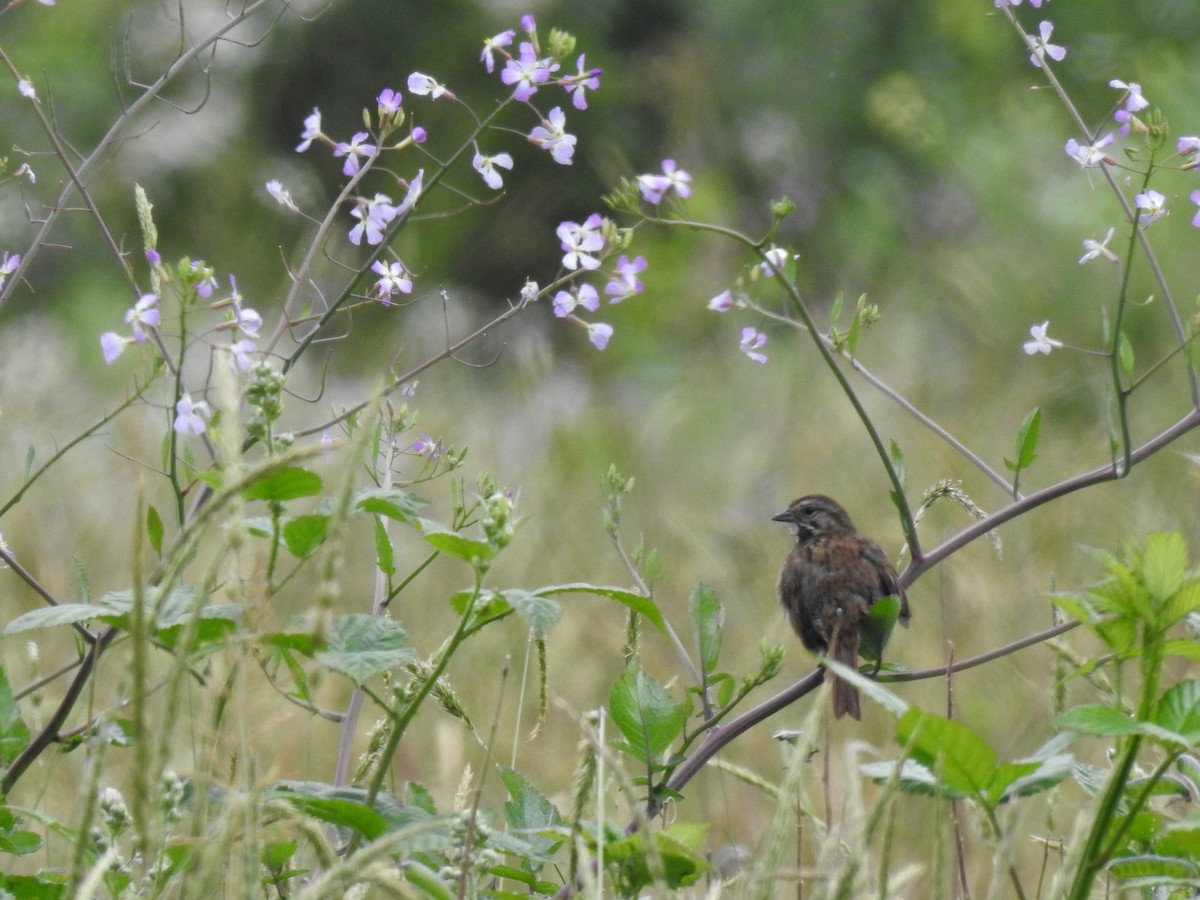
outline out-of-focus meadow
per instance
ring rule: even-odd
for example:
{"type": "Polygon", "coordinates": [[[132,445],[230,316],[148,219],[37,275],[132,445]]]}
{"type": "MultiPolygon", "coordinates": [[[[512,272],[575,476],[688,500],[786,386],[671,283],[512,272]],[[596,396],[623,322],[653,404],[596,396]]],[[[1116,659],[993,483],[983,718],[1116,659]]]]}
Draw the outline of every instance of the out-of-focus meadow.
{"type": "MultiPolygon", "coordinates": [[[[1108,360],[1067,350],[1031,357],[1021,351],[1031,325],[1048,320],[1053,338],[1098,349],[1118,290],[1116,267],[1101,259],[1080,267],[1081,241],[1124,223],[1110,190],[1063,153],[1063,142],[1080,134],[989,0],[886,4],[849,0],[722,4],[607,2],[529,4],[541,26],[569,29],[603,77],[586,113],[569,117],[579,142],[572,167],[559,167],[513,132],[489,138],[518,159],[497,202],[409,225],[396,249],[416,274],[415,304],[354,312],[290,380],[286,427],[308,428],[504,309],[528,277],[545,283],[560,266],[556,224],[602,210],[601,194],[672,157],[694,177],[688,216],[761,234],[779,196],[796,202],[777,239],[797,255],[797,282],[822,326],[837,295],[877,303],[883,317],[861,337],[858,360],[1001,472],[1024,415],[1043,409],[1038,458],[1021,483],[1029,491],[1107,462],[1114,407],[1108,360]]],[[[653,596],[684,633],[687,595],[698,581],[709,584],[726,606],[723,667],[738,674],[755,668],[762,639],[786,645],[784,672],[757,699],[813,667],[776,608],[774,580],[791,538],[771,517],[802,492],[830,493],[898,560],[903,541],[884,472],[860,424],[804,333],[706,306],[754,260],[710,234],[642,227],[635,248],[648,259],[645,294],[601,311],[616,333],[602,353],[542,304],[419,378],[413,431],[469,451],[460,475],[469,489],[480,471],[517,493],[522,524],[488,579],[500,588],[582,581],[628,586],[629,577],[603,531],[601,478],[610,465],[636,480],[621,527],[662,556],[653,596]],[[768,334],[765,366],[738,352],[740,327],[753,324],[768,334]]],[[[152,200],[164,259],[203,258],[270,322],[309,225],[273,202],[262,185],[278,177],[302,207],[321,214],[343,180],[324,147],[295,154],[303,117],[320,106],[326,133],[348,137],[380,90],[427,71],[484,114],[503,89],[478,63],[480,43],[528,10],[510,3],[344,0],[310,23],[285,14],[254,47],[226,47],[148,112],[93,182],[94,197],[119,244],[141,263],[133,184],[152,200]]],[[[912,586],[912,628],[894,635],[888,658],[914,669],[972,656],[1052,624],[1048,592],[1083,586],[1101,574],[1089,552],[1159,528],[1196,535],[1196,439],[1189,436],[1121,481],[1063,498],[1001,528],[1002,554],[982,538],[912,586]]],[[[120,326],[129,291],[84,212],[69,213],[0,316],[0,495],[19,488],[30,452],[37,465],[130,391],[133,362],[103,363],[97,335],[120,326]]],[[[136,494],[163,504],[169,495],[156,471],[169,412],[161,407],[130,411],[71,452],[0,521],[11,552],[58,598],[79,600],[81,571],[93,597],[130,585],[136,494]]],[[[540,789],[561,802],[569,786],[581,713],[603,704],[623,666],[624,608],[600,598],[572,596],[549,638],[550,721],[534,742],[514,720],[528,636],[518,621],[482,634],[457,657],[447,675],[480,728],[503,706],[493,757],[536,773],[540,789]]],[[[0,45],[34,84],[66,136],[85,153],[121,109],[113,79],[153,80],[178,39],[160,5],[65,1],[8,15],[0,45]]],[[[1091,127],[1102,130],[1120,96],[1108,80],[1138,81],[1178,135],[1200,132],[1200,8],[1188,1],[1019,8],[1026,29],[1049,17],[1069,55],[1055,70],[1091,127]]],[[[953,711],[1009,759],[1033,752],[1049,735],[1055,688],[1054,656],[1041,645],[955,677],[953,711]]],[[[337,727],[288,705],[250,673],[238,699],[244,742],[227,764],[263,779],[331,777],[337,727]]],[[[956,479],[984,511],[1008,502],[1001,490],[898,406],[851,374],[882,436],[902,447],[913,502],[941,479],[956,479]]],[[[30,161],[39,183],[3,185],[0,249],[18,253],[32,234],[22,197],[51,198],[63,177],[12,82],[0,101],[0,143],[12,169],[30,161]]],[[[420,780],[447,806],[467,766],[484,766],[483,752],[457,721],[428,709],[402,746],[395,778],[420,780]]],[[[728,772],[708,771],[687,787],[676,814],[714,822],[711,843],[753,846],[770,825],[773,801],[728,772]]],[[[1196,312],[1198,231],[1189,226],[1196,173],[1179,172],[1157,184],[1175,211],[1148,231],[1185,317],[1196,312]]],[[[391,606],[421,653],[431,653],[456,620],[445,599],[470,579],[461,562],[437,560],[391,606]]],[[[1175,358],[1132,395],[1134,438],[1147,438],[1190,408],[1183,357],[1175,358]]],[[[1125,325],[1140,363],[1175,348],[1162,300],[1140,258],[1132,271],[1132,306],[1125,325]]],[[[85,772],[81,754],[44,757],[13,799],[67,817],[85,772]]],[[[929,866],[949,824],[924,798],[901,799],[896,858],[929,866]]],[[[733,744],[723,758],[777,782],[784,756],[770,732],[800,725],[811,696],[733,744]]],[[[371,529],[364,523],[350,548],[340,592],[341,612],[369,612],[374,573],[371,529]]],[[[863,722],[834,725],[830,761],[840,783],[841,742],[864,740],[892,759],[891,719],[867,701],[863,722]]],[[[1024,803],[1015,833],[1063,836],[1083,795],[1068,784],[1055,805],[1024,803]]],[[[919,526],[928,549],[970,522],[960,508],[937,504],[919,526]]],[[[686,678],[669,644],[648,633],[642,661],[661,680],[686,678]]],[[[17,687],[32,677],[24,635],[0,640],[0,662],[17,687]]],[[[42,674],[77,655],[67,630],[37,634],[42,674]]],[[[452,104],[432,105],[405,95],[430,132],[469,127],[452,104]]],[[[903,698],[934,711],[947,707],[944,679],[896,686],[903,698]]],[[[5,621],[43,602],[10,573],[2,573],[5,621]]],[[[124,677],[116,654],[101,668],[88,709],[111,705],[124,677]]],[[[277,621],[310,610],[312,584],[292,584],[277,621]]],[[[417,488],[435,518],[448,512],[448,479],[417,488]]],[[[221,4],[184,4],[197,32],[220,22],[221,4]]],[[[1019,838],[1013,850],[1023,872],[1036,873],[1043,847],[1019,838]]],[[[343,705],[349,687],[330,676],[318,689],[324,707],[343,705]]],[[[415,534],[397,546],[398,566],[414,566],[426,552],[415,534]]],[[[482,197],[478,176],[462,163],[447,182],[482,197]]],[[[266,564],[253,542],[240,555],[248,573],[266,564]]],[[[1094,649],[1080,633],[1064,638],[1084,655],[1094,649]]],[[[46,687],[42,713],[56,702],[58,684],[46,687]]],[[[111,772],[129,763],[110,750],[111,772]]]]}

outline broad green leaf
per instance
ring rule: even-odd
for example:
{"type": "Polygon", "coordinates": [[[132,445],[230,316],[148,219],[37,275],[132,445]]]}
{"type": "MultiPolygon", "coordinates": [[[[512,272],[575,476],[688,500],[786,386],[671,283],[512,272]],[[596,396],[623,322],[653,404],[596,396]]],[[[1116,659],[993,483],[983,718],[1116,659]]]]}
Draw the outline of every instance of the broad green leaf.
{"type": "Polygon", "coordinates": [[[1168,533],[1152,533],[1146,536],[1144,551],[1142,555],[1142,578],[1156,605],[1160,605],[1180,589],[1186,573],[1188,562],[1187,546],[1182,536],[1177,532],[1168,533]]]}
{"type": "MultiPolygon", "coordinates": [[[[1192,579],[1181,585],[1171,596],[1163,608],[1160,615],[1161,624],[1167,627],[1179,621],[1195,611],[1200,610],[1200,580],[1192,579]]],[[[1193,642],[1199,649],[1200,643],[1193,642]]]]}
{"type": "Polygon", "coordinates": [[[491,546],[483,541],[472,539],[453,531],[438,523],[430,520],[420,519],[419,522],[424,539],[437,550],[472,564],[488,562],[496,553],[491,546]]]}
{"type": "Polygon", "coordinates": [[[1060,754],[1041,760],[1029,760],[1003,764],[999,767],[992,783],[992,792],[997,802],[1006,802],[1016,797],[1028,796],[1045,791],[1057,785],[1071,775],[1074,767],[1074,758],[1069,754],[1060,754]]]}
{"type": "Polygon", "coordinates": [[[614,587],[604,587],[583,583],[572,583],[542,588],[534,592],[540,596],[546,596],[564,593],[587,593],[610,598],[623,604],[646,619],[662,633],[666,635],[667,629],[661,613],[653,600],[640,594],[614,587]]]}
{"type": "Polygon", "coordinates": [[[1194,659],[1200,659],[1200,641],[1190,638],[1182,638],[1166,641],[1163,646],[1163,654],[1170,656],[1176,656],[1194,659]]]}
{"type": "Polygon", "coordinates": [[[967,794],[953,790],[942,782],[925,766],[911,759],[906,759],[901,763],[886,761],[864,764],[859,767],[863,775],[880,784],[886,784],[896,778],[900,789],[906,793],[925,796],[937,796],[958,799],[966,798],[967,794]],[[897,776],[897,765],[900,771],[897,776]]]}
{"type": "Polygon", "coordinates": [[[282,537],[290,553],[294,556],[301,559],[308,557],[325,541],[328,530],[330,516],[319,514],[297,516],[288,520],[282,527],[282,537]]]}
{"type": "Polygon", "coordinates": [[[162,556],[162,549],[164,533],[164,528],[162,520],[156,508],[152,505],[147,505],[146,524],[147,535],[152,548],[158,556],[162,556]]]}
{"type": "Polygon", "coordinates": [[[990,745],[964,724],[925,712],[912,707],[896,721],[896,739],[911,755],[913,759],[929,768],[949,789],[984,800],[988,799],[987,790],[995,774],[998,762],[996,754],[990,745]]]}
{"type": "Polygon", "coordinates": [[[1137,733],[1138,727],[1137,722],[1127,715],[1107,706],[1094,704],[1078,706],[1064,712],[1054,720],[1055,725],[1060,728],[1081,733],[1102,736],[1119,736],[1137,733]]]}
{"type": "Polygon", "coordinates": [[[1018,430],[1014,443],[1014,460],[1005,459],[1006,467],[1015,472],[1019,472],[1029,467],[1035,458],[1040,428],[1041,416],[1040,408],[1035,407],[1023,420],[1018,430]]]}
{"type": "Polygon", "coordinates": [[[286,784],[278,786],[271,792],[276,797],[287,801],[306,814],[337,827],[350,828],[369,840],[375,839],[386,832],[388,823],[384,815],[359,800],[338,796],[332,790],[322,792],[312,789],[323,785],[310,786],[302,783],[296,785],[286,784]]]}
{"type": "Polygon", "coordinates": [[[299,843],[295,840],[275,841],[266,843],[262,848],[261,859],[262,865],[273,871],[281,870],[295,854],[299,843]]]}
{"type": "Polygon", "coordinates": [[[721,650],[723,610],[719,601],[710,587],[700,582],[692,591],[688,603],[689,613],[696,633],[702,671],[706,676],[714,673],[718,665],[721,650]]]}
{"type": "Polygon", "coordinates": [[[541,634],[545,634],[561,618],[562,606],[558,602],[531,592],[519,589],[511,589],[500,592],[502,596],[530,627],[541,634]]]}
{"type": "Polygon", "coordinates": [[[681,735],[689,712],[689,705],[672,700],[660,683],[639,667],[631,666],[618,680],[610,693],[609,702],[610,715],[625,739],[635,757],[644,762],[656,762],[673,741],[681,735]]]}
{"type": "Polygon", "coordinates": [[[407,633],[399,623],[384,617],[358,613],[336,616],[331,623],[325,646],[316,654],[317,660],[330,668],[345,674],[360,685],[379,672],[399,667],[416,659],[416,652],[407,646],[407,633]]]}
{"type": "Polygon", "coordinates": [[[1154,849],[1160,853],[1193,859],[1200,859],[1200,821],[1195,818],[1168,823],[1165,827],[1162,836],[1154,843],[1154,849]]]}
{"type": "Polygon", "coordinates": [[[864,659],[873,661],[881,660],[883,651],[889,639],[900,612],[901,602],[898,596],[889,596],[880,599],[869,607],[866,621],[861,632],[860,652],[864,659]]]}
{"type": "Polygon", "coordinates": [[[36,609],[21,615],[10,621],[3,629],[3,635],[11,635],[31,630],[54,627],[67,624],[71,624],[97,618],[102,615],[111,613],[111,611],[95,604],[59,604],[61,605],[36,609]]]}
{"type": "Polygon", "coordinates": [[[282,468],[268,470],[248,484],[243,493],[247,500],[284,501],[320,494],[323,486],[321,478],[314,472],[299,467],[287,466],[282,468]]]}
{"type": "Polygon", "coordinates": [[[1140,854],[1115,858],[1107,867],[1106,871],[1122,879],[1161,879],[1193,881],[1200,877],[1200,868],[1191,860],[1148,854],[1140,854]]]}
{"type": "Polygon", "coordinates": [[[0,668],[0,767],[6,767],[29,745],[30,733],[22,718],[19,707],[13,695],[4,670],[0,668]]]}
{"type": "Polygon", "coordinates": [[[394,554],[394,548],[387,530],[382,521],[374,519],[374,531],[377,566],[381,572],[390,578],[395,575],[394,554]]]}
{"type": "Polygon", "coordinates": [[[1160,697],[1153,714],[1154,724],[1184,737],[1188,745],[1193,747],[1200,743],[1200,680],[1193,679],[1175,684],[1160,697]]]}
{"type": "Polygon", "coordinates": [[[407,523],[417,522],[417,511],[427,502],[412,494],[399,489],[377,488],[358,493],[354,501],[355,507],[360,510],[407,523]]]}
{"type": "MultiPolygon", "coordinates": [[[[25,855],[39,851],[44,843],[40,835],[22,828],[22,819],[16,816],[5,806],[0,806],[0,853],[16,856],[25,855]]],[[[43,896],[52,897],[65,896],[65,894],[51,892],[46,894],[34,893],[27,894],[23,893],[6,895],[23,897],[28,896],[38,897],[43,896]]],[[[3,877],[0,873],[0,888],[4,885],[3,877]]]]}
{"type": "Polygon", "coordinates": [[[514,770],[502,767],[498,773],[509,794],[510,800],[504,804],[505,819],[510,828],[520,833],[563,824],[563,819],[555,806],[523,776],[514,770]]]}

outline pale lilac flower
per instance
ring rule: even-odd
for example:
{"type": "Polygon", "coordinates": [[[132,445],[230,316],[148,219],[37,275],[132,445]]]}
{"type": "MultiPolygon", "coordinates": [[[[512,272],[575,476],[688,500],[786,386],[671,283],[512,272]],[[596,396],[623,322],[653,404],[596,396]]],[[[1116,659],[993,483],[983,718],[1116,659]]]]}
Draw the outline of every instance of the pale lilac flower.
{"type": "Polygon", "coordinates": [[[349,240],[356,245],[360,244],[365,236],[367,243],[375,246],[382,242],[384,229],[398,214],[397,208],[392,205],[389,197],[378,192],[372,200],[360,199],[359,203],[350,213],[352,217],[359,219],[359,224],[355,225],[349,233],[349,240]]]}
{"type": "Polygon", "coordinates": [[[304,127],[301,135],[302,141],[296,148],[296,152],[305,152],[311,145],[313,141],[322,135],[321,128],[321,114],[318,108],[314,107],[313,112],[304,119],[304,127]]]}
{"type": "Polygon", "coordinates": [[[1149,106],[1149,102],[1144,98],[1140,84],[1136,83],[1126,83],[1118,79],[1114,79],[1109,82],[1110,87],[1123,91],[1125,95],[1122,100],[1124,109],[1132,113],[1137,112],[1149,106]]]}
{"type": "Polygon", "coordinates": [[[774,275],[776,269],[780,272],[786,274],[786,267],[790,257],[786,248],[774,247],[765,253],[766,261],[760,263],[760,267],[763,272],[768,275],[774,275]]]}
{"type": "Polygon", "coordinates": [[[573,95],[573,104],[576,109],[582,110],[587,108],[585,90],[598,90],[600,82],[601,69],[597,68],[586,69],[585,64],[585,55],[581,54],[577,61],[578,72],[574,75],[563,77],[562,82],[566,90],[573,95]]]}
{"type": "Polygon", "coordinates": [[[31,184],[36,184],[37,179],[36,174],[31,166],[27,163],[23,163],[14,173],[13,178],[27,178],[31,184]]]}
{"type": "Polygon", "coordinates": [[[521,42],[518,58],[509,58],[501,75],[501,81],[508,85],[515,85],[513,98],[522,102],[529,100],[537,90],[537,85],[546,82],[552,73],[559,69],[559,65],[551,60],[539,58],[533,44],[529,42],[521,42]]]}
{"type": "Polygon", "coordinates": [[[299,212],[298,208],[292,199],[289,192],[283,187],[280,181],[276,180],[271,180],[266,183],[265,187],[268,192],[278,203],[295,212],[299,212]]]}
{"type": "Polygon", "coordinates": [[[152,266],[159,266],[162,262],[162,258],[160,253],[154,248],[147,248],[145,251],[145,257],[148,263],[152,266]]]}
{"type": "Polygon", "coordinates": [[[124,351],[131,340],[114,332],[105,332],[100,337],[100,343],[102,348],[102,352],[106,363],[111,365],[124,351]]]}
{"type": "Polygon", "coordinates": [[[30,80],[25,78],[21,78],[18,83],[18,89],[21,95],[31,100],[37,100],[36,92],[30,80]]]}
{"type": "Polygon", "coordinates": [[[419,72],[415,72],[409,75],[407,85],[410,92],[420,96],[429,96],[434,100],[444,96],[448,99],[454,100],[456,96],[443,85],[430,76],[419,72]]]}
{"type": "Polygon", "coordinates": [[[231,356],[231,360],[236,370],[248,372],[255,363],[249,354],[256,352],[257,348],[253,341],[246,339],[242,339],[228,346],[231,356]]]}
{"type": "Polygon", "coordinates": [[[632,260],[623,254],[618,259],[612,278],[605,287],[605,293],[613,295],[610,302],[615,303],[639,293],[643,292],[644,286],[638,275],[647,268],[647,263],[644,257],[639,255],[632,260]]]}
{"type": "Polygon", "coordinates": [[[213,270],[202,261],[198,260],[191,263],[189,271],[192,275],[197,277],[195,288],[197,295],[205,299],[211,298],[213,292],[218,286],[213,270]]]}
{"type": "Polygon", "coordinates": [[[1194,136],[1185,136],[1179,138],[1177,144],[1177,152],[1181,155],[1191,156],[1200,153],[1200,137],[1194,136]]]}
{"type": "MultiPolygon", "coordinates": [[[[1200,189],[1192,191],[1189,195],[1189,199],[1194,203],[1200,205],[1200,189]]],[[[1195,227],[1200,228],[1200,210],[1198,210],[1192,220],[1191,224],[1195,227]]]]}
{"type": "Polygon", "coordinates": [[[636,180],[643,199],[652,204],[658,204],[672,189],[682,198],[689,197],[691,192],[690,186],[691,176],[685,171],[677,168],[674,159],[665,159],[662,164],[663,174],[647,174],[638,176],[636,180]]]}
{"type": "Polygon", "coordinates": [[[766,335],[751,327],[744,327],[741,332],[740,349],[750,360],[760,363],[765,363],[767,359],[766,355],[758,351],[767,341],[766,335]]]}
{"type": "Polygon", "coordinates": [[[479,59],[485,64],[486,72],[493,73],[495,64],[494,52],[511,45],[515,37],[515,30],[509,29],[484,40],[484,48],[479,59]]]}
{"type": "Polygon", "coordinates": [[[735,301],[731,291],[727,289],[711,299],[708,304],[708,309],[719,312],[725,312],[735,307],[735,301]]]}
{"type": "Polygon", "coordinates": [[[190,394],[184,393],[176,404],[176,417],[174,421],[174,430],[181,435],[201,435],[206,429],[206,420],[211,417],[211,410],[208,404],[203,400],[193,402],[190,394]]]}
{"type": "Polygon", "coordinates": [[[413,442],[410,448],[411,451],[432,461],[436,461],[440,458],[442,451],[439,443],[427,434],[423,433],[417,441],[413,442]]]}
{"type": "Polygon", "coordinates": [[[390,298],[396,293],[411,293],[413,285],[410,275],[402,262],[398,261],[387,263],[377,260],[371,264],[372,271],[381,276],[374,285],[376,296],[385,306],[391,305],[390,298]]]}
{"type": "Polygon", "coordinates": [[[229,278],[231,287],[231,296],[234,308],[234,320],[238,328],[248,337],[257,339],[263,323],[262,317],[256,310],[242,306],[243,298],[238,290],[235,277],[231,274],[229,278]]]}
{"type": "Polygon", "coordinates": [[[533,14],[528,13],[521,16],[520,23],[522,30],[528,35],[533,36],[536,30],[536,21],[533,14]]]}
{"type": "Polygon", "coordinates": [[[1139,223],[1144,227],[1148,226],[1167,214],[1167,210],[1164,195],[1157,191],[1150,189],[1135,196],[1135,204],[1140,211],[1139,223]]]}
{"type": "Polygon", "coordinates": [[[1081,144],[1073,138],[1068,140],[1064,147],[1065,152],[1079,163],[1084,168],[1099,166],[1102,162],[1112,163],[1114,161],[1103,152],[1103,148],[1112,143],[1115,135],[1109,133],[1092,144],[1088,145],[1081,144]]]}
{"type": "Polygon", "coordinates": [[[428,136],[425,128],[416,125],[411,132],[411,139],[416,144],[421,144],[426,142],[428,136]]]}
{"type": "Polygon", "coordinates": [[[501,153],[494,156],[483,155],[477,150],[474,156],[472,164],[474,169],[479,172],[486,184],[494,190],[499,190],[503,185],[502,175],[496,170],[496,166],[511,170],[514,164],[511,155],[507,153],[501,153]]]}
{"type": "Polygon", "coordinates": [[[130,325],[134,340],[139,343],[145,342],[148,338],[147,328],[154,328],[160,324],[161,316],[160,311],[155,307],[159,299],[154,293],[148,293],[141,296],[134,306],[125,313],[125,322],[130,325]]]}
{"type": "Polygon", "coordinates": [[[1024,352],[1028,355],[1042,354],[1049,355],[1053,349],[1064,347],[1062,342],[1048,337],[1046,333],[1049,323],[1046,321],[1038,325],[1031,326],[1030,332],[1032,339],[1023,345],[1024,352]]]}
{"type": "Polygon", "coordinates": [[[1063,47],[1049,43],[1049,39],[1053,31],[1053,24],[1048,21],[1044,21],[1039,24],[1039,32],[1037,37],[1029,37],[1028,41],[1031,52],[1030,59],[1032,64],[1039,67],[1044,66],[1044,59],[1047,55],[1053,60],[1058,62],[1065,58],[1066,51],[1063,47]]]}
{"type": "Polygon", "coordinates": [[[601,261],[594,255],[604,248],[604,239],[601,229],[603,221],[599,215],[594,213],[581,225],[574,222],[562,222],[555,231],[561,242],[561,248],[566,252],[563,258],[563,264],[567,269],[574,270],[579,268],[593,270],[599,267],[601,261]]]}
{"type": "Polygon", "coordinates": [[[377,146],[365,142],[369,136],[366,132],[357,132],[349,142],[339,142],[335,147],[333,153],[334,157],[345,157],[342,173],[347,177],[355,175],[359,170],[361,166],[359,158],[371,158],[377,153],[377,146]]]}
{"type": "Polygon", "coordinates": [[[400,111],[402,103],[402,93],[390,88],[386,88],[381,91],[377,98],[377,110],[380,119],[390,118],[400,111]]]}
{"type": "MultiPolygon", "coordinates": [[[[996,8],[1014,7],[1019,6],[1022,0],[995,0],[994,4],[996,8]]],[[[1036,8],[1040,8],[1042,4],[1043,0],[1030,0],[1030,5],[1036,8]]],[[[1045,2],[1049,2],[1049,0],[1045,0],[1045,2]]]]}
{"type": "Polygon", "coordinates": [[[576,136],[565,133],[565,115],[560,107],[554,107],[540,125],[533,128],[529,136],[530,141],[550,151],[555,162],[564,165],[571,164],[576,141],[576,136]]]}
{"type": "Polygon", "coordinates": [[[402,216],[415,206],[423,190],[423,181],[424,171],[422,167],[418,172],[416,176],[408,183],[406,195],[399,206],[396,209],[395,213],[397,217],[402,216]]]}
{"type": "Polygon", "coordinates": [[[1107,246],[1114,234],[1115,229],[1110,227],[1102,241],[1097,241],[1093,239],[1085,239],[1082,244],[1086,252],[1079,260],[1079,265],[1101,256],[1113,262],[1117,262],[1118,258],[1107,246]]]}
{"type": "Polygon", "coordinates": [[[8,277],[16,270],[20,263],[22,257],[18,254],[9,254],[6,250],[0,258],[0,289],[2,289],[8,277]]]}
{"type": "Polygon", "coordinates": [[[610,325],[603,323],[586,323],[589,339],[597,349],[601,350],[605,349],[613,333],[613,329],[610,325]]]}
{"type": "Polygon", "coordinates": [[[597,290],[591,285],[585,283],[573,288],[569,291],[559,291],[553,299],[552,304],[555,316],[562,318],[567,316],[579,307],[595,312],[600,307],[600,300],[597,290]]]}

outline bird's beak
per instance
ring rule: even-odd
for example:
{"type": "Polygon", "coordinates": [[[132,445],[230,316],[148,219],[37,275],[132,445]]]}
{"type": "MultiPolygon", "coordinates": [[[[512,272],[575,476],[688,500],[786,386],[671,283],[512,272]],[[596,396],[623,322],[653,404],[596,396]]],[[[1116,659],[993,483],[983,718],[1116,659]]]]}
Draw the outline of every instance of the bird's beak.
{"type": "Polygon", "coordinates": [[[776,521],[789,523],[794,521],[794,517],[790,509],[782,512],[772,517],[772,521],[776,521]]]}

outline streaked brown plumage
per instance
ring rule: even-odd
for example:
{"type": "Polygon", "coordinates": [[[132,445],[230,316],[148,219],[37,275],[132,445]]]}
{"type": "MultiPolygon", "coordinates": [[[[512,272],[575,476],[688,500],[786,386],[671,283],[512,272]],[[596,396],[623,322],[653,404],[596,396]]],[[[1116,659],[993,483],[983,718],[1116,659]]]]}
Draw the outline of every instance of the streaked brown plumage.
{"type": "MultiPolygon", "coordinates": [[[[907,627],[910,617],[909,605],[895,570],[878,544],[856,532],[845,510],[838,503],[825,495],[808,495],[797,500],[772,520],[787,523],[797,541],[783,565],[778,584],[778,599],[805,648],[857,669],[860,645],[867,630],[878,628],[867,614],[871,606],[884,597],[897,596],[901,603],[898,620],[907,627]]],[[[833,711],[838,718],[848,713],[858,720],[861,716],[858,692],[843,679],[833,678],[833,711]]],[[[887,635],[871,633],[877,647],[882,647],[887,635]]]]}

